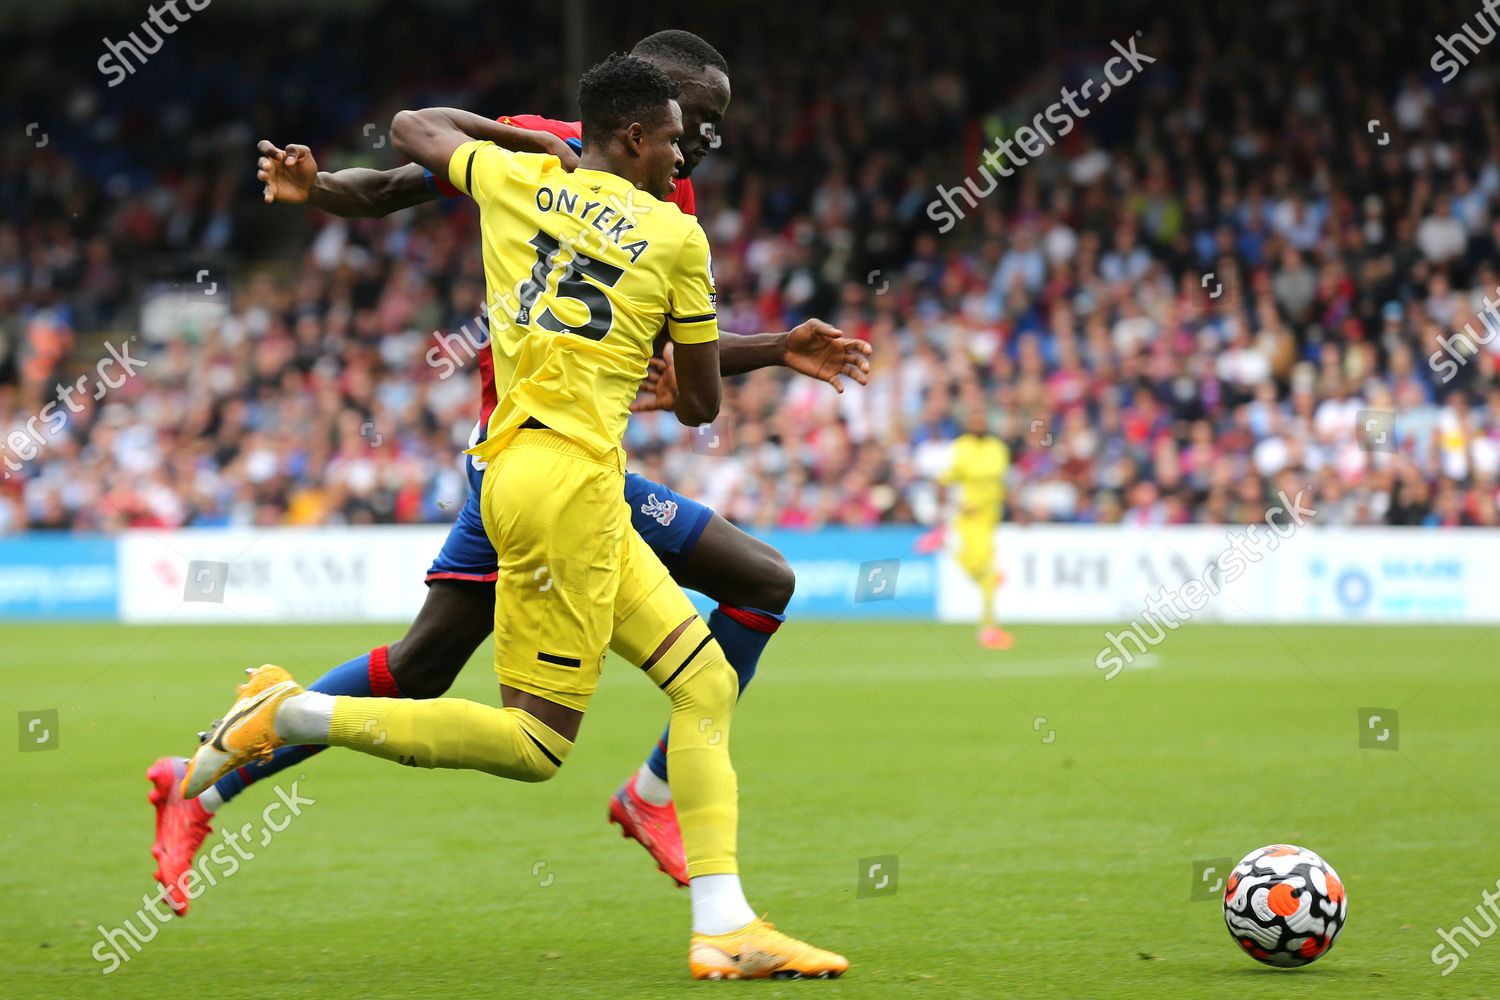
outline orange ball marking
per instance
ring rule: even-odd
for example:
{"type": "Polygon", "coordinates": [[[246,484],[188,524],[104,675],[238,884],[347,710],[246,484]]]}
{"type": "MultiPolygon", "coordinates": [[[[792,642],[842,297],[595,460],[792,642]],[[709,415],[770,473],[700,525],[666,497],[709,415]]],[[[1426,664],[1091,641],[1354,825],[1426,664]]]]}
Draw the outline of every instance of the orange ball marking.
{"type": "Polygon", "coordinates": [[[1273,912],[1283,917],[1293,915],[1298,909],[1298,900],[1291,885],[1283,882],[1272,887],[1267,897],[1267,902],[1273,912]]]}
{"type": "Polygon", "coordinates": [[[1327,939],[1323,939],[1315,937],[1310,937],[1303,942],[1299,950],[1302,956],[1309,959],[1313,958],[1319,955],[1327,948],[1328,944],[1327,939]]]}

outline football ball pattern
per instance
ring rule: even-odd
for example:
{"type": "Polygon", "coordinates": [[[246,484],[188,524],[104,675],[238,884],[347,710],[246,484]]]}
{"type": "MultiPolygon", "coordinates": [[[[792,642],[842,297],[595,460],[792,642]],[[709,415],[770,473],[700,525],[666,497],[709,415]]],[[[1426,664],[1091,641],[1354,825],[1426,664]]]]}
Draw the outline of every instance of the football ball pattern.
{"type": "Polygon", "coordinates": [[[1331,866],[1313,852],[1301,847],[1279,844],[1254,850],[1234,867],[1225,886],[1224,915],[1230,934],[1247,954],[1266,965],[1297,968],[1311,963],[1330,949],[1346,921],[1347,897],[1342,883],[1331,866]]]}

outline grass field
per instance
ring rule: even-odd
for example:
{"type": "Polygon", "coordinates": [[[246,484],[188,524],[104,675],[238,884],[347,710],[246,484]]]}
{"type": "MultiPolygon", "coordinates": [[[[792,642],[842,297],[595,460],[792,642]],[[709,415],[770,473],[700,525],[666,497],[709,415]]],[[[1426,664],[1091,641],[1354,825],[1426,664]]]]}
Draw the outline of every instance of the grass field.
{"type": "MultiPolygon", "coordinates": [[[[56,750],[23,753],[4,740],[0,997],[669,997],[718,991],[857,997],[1500,997],[1500,942],[1480,948],[1446,979],[1429,957],[1439,928],[1459,924],[1500,876],[1500,783],[1495,708],[1500,702],[1500,633],[1468,628],[1188,628],[1168,636],[1150,661],[1108,682],[1092,665],[1102,628],[1019,628],[1013,652],[981,653],[966,628],[908,624],[791,624],[776,638],[734,727],[742,806],[741,851],[750,899],[786,929],[847,953],[854,966],[841,982],[694,984],[686,978],[687,898],[603,820],[608,796],[650,747],[666,700],[614,660],[575,753],[550,785],[518,786],[479,774],[413,770],[335,750],[283,775],[316,803],[210,891],[111,976],[90,955],[100,925],[119,926],[152,888],[146,767],[157,754],[190,749],[194,732],[225,706],[243,665],[277,660],[305,679],[400,629],[326,627],[134,629],[106,626],[0,628],[6,710],[59,709],[56,750]],[[1305,971],[1266,970],[1237,952],[1214,901],[1189,901],[1193,860],[1239,855],[1276,840],[1300,843],[1325,855],[1349,887],[1350,923],[1331,954],[1305,971]],[[1398,750],[1359,749],[1357,711],[1362,705],[1400,709],[1398,750]],[[859,897],[860,858],[899,856],[895,894],[859,897]]],[[[255,822],[275,795],[263,784],[224,809],[217,824],[255,822]]],[[[494,700],[486,648],[459,683],[459,695],[494,700]]]]}

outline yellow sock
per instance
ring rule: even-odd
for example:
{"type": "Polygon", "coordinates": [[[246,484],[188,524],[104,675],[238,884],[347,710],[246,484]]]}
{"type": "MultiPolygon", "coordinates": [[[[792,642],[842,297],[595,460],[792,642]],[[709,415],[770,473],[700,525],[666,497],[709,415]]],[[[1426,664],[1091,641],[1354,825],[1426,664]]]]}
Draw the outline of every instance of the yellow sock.
{"type": "Polygon", "coordinates": [[[522,709],[496,708],[465,700],[448,698],[420,700],[350,697],[336,697],[328,745],[345,747],[412,766],[477,770],[530,783],[547,780],[557,772],[573,744],[522,709]]]}
{"type": "MultiPolygon", "coordinates": [[[[659,613],[619,624],[611,648],[639,665],[656,658],[646,673],[673,700],[667,752],[671,786],[690,877],[737,873],[737,781],[729,753],[730,722],[738,695],[738,678],[702,619],[694,615],[684,630],[664,649],[659,648],[672,628],[662,633],[662,622],[673,622],[672,613],[659,613]]],[[[682,597],[684,610],[691,615],[691,608],[682,597]]]]}
{"type": "Polygon", "coordinates": [[[715,642],[709,644],[714,654],[691,677],[671,685],[672,709],[667,754],[671,785],[690,876],[737,873],[737,780],[729,753],[730,722],[738,693],[738,677],[715,642]]]}
{"type": "Polygon", "coordinates": [[[992,569],[978,576],[977,582],[981,592],[982,602],[981,627],[986,628],[993,627],[995,623],[994,605],[998,579],[996,574],[992,569]]]}

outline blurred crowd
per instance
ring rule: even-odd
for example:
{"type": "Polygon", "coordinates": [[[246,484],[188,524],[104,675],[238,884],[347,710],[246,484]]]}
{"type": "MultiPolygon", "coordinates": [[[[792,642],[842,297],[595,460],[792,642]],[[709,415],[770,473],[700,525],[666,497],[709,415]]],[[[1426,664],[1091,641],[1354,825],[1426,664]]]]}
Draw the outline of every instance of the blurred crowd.
{"type": "MultiPolygon", "coordinates": [[[[637,416],[626,440],[635,470],[704,500],[740,524],[783,528],[935,522],[950,444],[976,408],[1011,446],[1006,516],[1021,521],[1168,523],[1261,521],[1277,493],[1310,490],[1317,523],[1458,526],[1500,521],[1500,388],[1487,320],[1499,329],[1500,215],[1500,76],[1482,45],[1446,85],[1411,40],[1461,34],[1474,11],[1448,3],[1272,6],[1268,10],[1206,6],[977,12],[940,3],[922,16],[838,1],[810,16],[776,8],[706,12],[684,21],[727,55],[735,93],[722,144],[695,174],[701,220],[713,246],[722,328],[739,333],[782,330],[817,315],[874,345],[871,384],[844,391],[773,368],[735,379],[725,401],[727,449],[703,449],[667,414],[637,416]],[[1087,78],[1134,34],[1140,52],[1155,59],[1021,165],[988,191],[983,155],[1087,78]],[[939,192],[965,216],[939,235],[939,192]]],[[[0,161],[0,531],[229,524],[403,523],[451,520],[466,494],[459,459],[479,410],[473,361],[455,342],[475,329],[484,293],[473,206],[438,203],[380,219],[338,220],[307,209],[260,204],[253,140],[309,143],[323,167],[395,165],[381,135],[395,109],[432,104],[567,116],[571,84],[556,72],[563,45],[545,7],[433,17],[397,7],[353,23],[329,16],[255,33],[215,6],[129,80],[108,89],[88,57],[53,63],[26,36],[0,45],[22,84],[0,100],[9,121],[40,121],[50,139],[7,137],[0,161]],[[124,343],[148,365],[121,385],[35,420],[65,385],[124,343]],[[151,296],[193,282],[201,266],[224,279],[210,309],[150,310],[151,296]]],[[[667,25],[603,7],[589,25],[596,55],[667,25]]]]}

